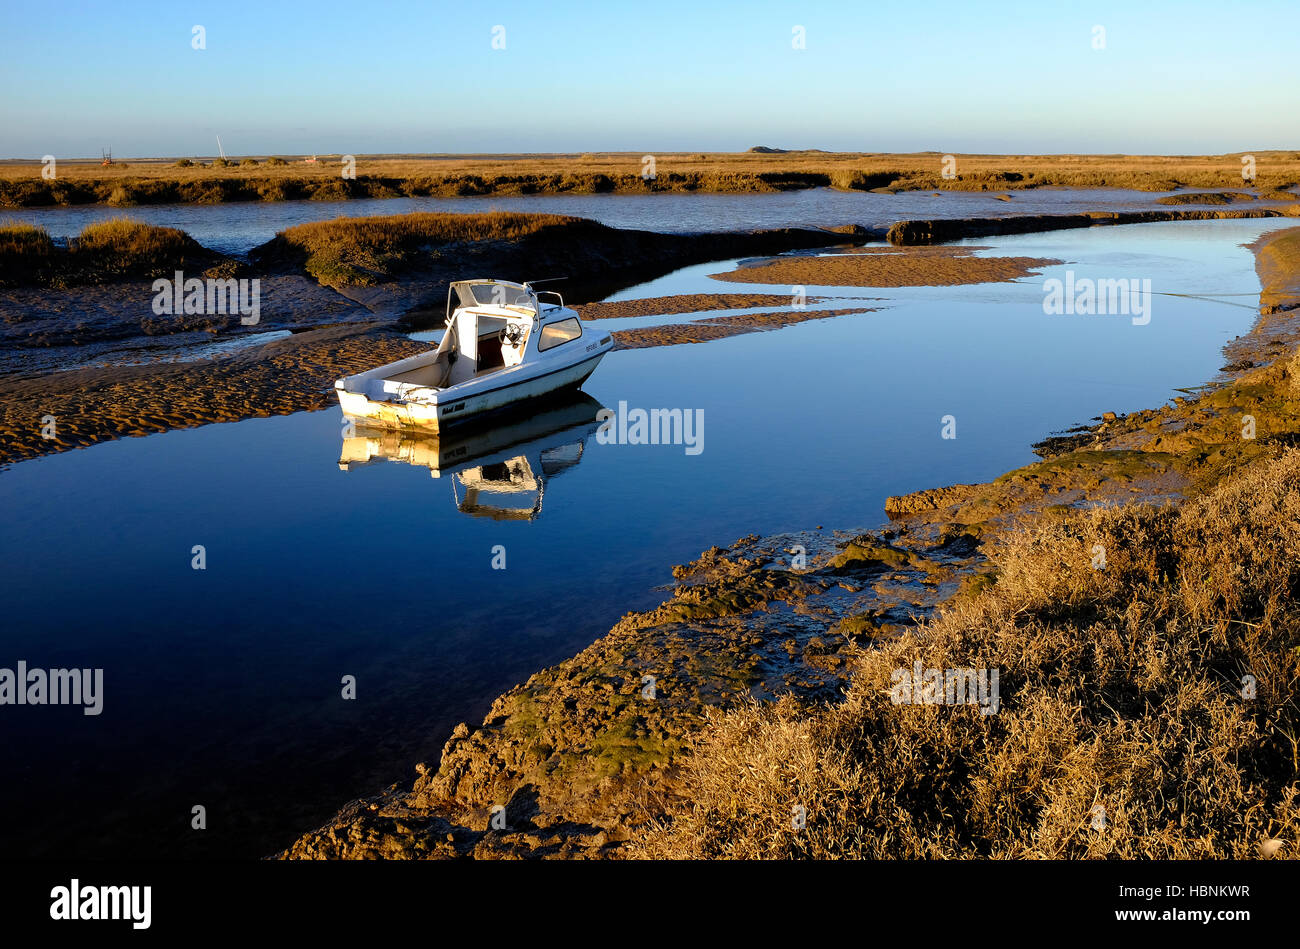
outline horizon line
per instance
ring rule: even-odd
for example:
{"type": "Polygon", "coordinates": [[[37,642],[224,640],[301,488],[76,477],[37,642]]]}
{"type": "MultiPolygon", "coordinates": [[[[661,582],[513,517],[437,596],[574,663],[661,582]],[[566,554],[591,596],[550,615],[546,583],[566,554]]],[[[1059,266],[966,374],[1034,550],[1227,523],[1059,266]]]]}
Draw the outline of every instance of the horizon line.
{"type": "MultiPolygon", "coordinates": [[[[1244,148],[1218,152],[1120,152],[1029,151],[1019,150],[1006,152],[923,149],[904,151],[875,151],[810,148],[785,148],[773,146],[752,146],[738,151],[689,149],[654,150],[638,149],[535,151],[398,152],[251,152],[225,155],[225,159],[282,157],[289,158],[323,157],[332,158],[348,155],[358,159],[449,158],[550,157],[624,155],[640,156],[711,155],[736,155],[822,154],[830,156],[888,156],[947,155],[975,157],[1009,157],[1032,158],[1067,157],[1094,158],[1206,158],[1300,152],[1300,147],[1244,148]]],[[[167,155],[125,155],[112,161],[174,161],[186,159],[219,159],[223,156],[191,153],[167,155]]],[[[47,157],[6,156],[0,159],[0,163],[43,163],[47,157]]],[[[64,162],[101,162],[104,156],[86,155],[54,158],[64,162]]]]}

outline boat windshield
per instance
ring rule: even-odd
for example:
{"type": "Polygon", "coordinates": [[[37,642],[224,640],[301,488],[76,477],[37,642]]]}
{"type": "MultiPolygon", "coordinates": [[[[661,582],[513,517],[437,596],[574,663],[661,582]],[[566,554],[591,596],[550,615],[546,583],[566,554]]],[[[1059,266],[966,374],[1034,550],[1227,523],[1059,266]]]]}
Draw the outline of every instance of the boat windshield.
{"type": "Polygon", "coordinates": [[[538,309],[536,298],[530,289],[521,285],[503,281],[467,281],[453,283],[452,291],[457,300],[456,307],[491,306],[521,307],[534,312],[538,309]]]}

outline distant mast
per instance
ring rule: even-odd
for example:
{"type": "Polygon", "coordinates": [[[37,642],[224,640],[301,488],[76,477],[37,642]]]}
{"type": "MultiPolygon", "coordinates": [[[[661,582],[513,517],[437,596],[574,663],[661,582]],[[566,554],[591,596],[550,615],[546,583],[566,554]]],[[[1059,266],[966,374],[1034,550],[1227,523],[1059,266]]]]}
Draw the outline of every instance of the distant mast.
{"type": "Polygon", "coordinates": [[[219,134],[216,136],[217,140],[220,157],[222,161],[226,161],[226,158],[219,134]]]}

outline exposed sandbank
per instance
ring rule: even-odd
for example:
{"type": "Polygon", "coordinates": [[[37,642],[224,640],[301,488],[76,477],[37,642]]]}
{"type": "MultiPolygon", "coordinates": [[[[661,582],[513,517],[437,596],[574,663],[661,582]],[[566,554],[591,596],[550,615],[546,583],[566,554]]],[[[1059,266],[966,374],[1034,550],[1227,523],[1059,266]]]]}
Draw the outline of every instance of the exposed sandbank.
{"type": "Polygon", "coordinates": [[[614,331],[613,336],[619,349],[646,348],[704,342],[732,336],[778,329],[806,321],[872,312],[872,308],[852,308],[789,310],[770,313],[742,314],[710,318],[690,323],[663,325],[614,331]]]}
{"type": "MultiPolygon", "coordinates": [[[[583,320],[592,320],[680,314],[725,309],[738,309],[787,306],[792,303],[790,294],[737,293],[733,294],[705,294],[701,293],[614,301],[586,303],[577,307],[583,320]]],[[[822,302],[824,298],[812,297],[805,301],[810,304],[822,302]]]]}
{"type": "Polygon", "coordinates": [[[1001,256],[976,257],[974,247],[932,247],[901,255],[893,248],[864,248],[859,252],[829,256],[800,255],[768,259],[745,265],[734,271],[709,275],[714,279],[731,282],[799,286],[846,286],[869,287],[948,286],[1015,280],[1032,274],[1042,267],[1062,263],[1053,259],[1001,256]]]}

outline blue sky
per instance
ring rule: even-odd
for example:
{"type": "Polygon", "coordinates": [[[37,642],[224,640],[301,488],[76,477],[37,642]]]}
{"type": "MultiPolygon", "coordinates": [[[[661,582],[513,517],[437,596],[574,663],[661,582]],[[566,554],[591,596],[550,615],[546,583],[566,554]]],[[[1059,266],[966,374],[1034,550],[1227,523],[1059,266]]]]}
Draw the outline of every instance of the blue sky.
{"type": "Polygon", "coordinates": [[[219,133],[228,154],[645,150],[742,150],[756,144],[865,151],[1214,153],[1300,147],[1300,80],[1295,72],[1295,3],[944,2],[742,3],[674,0],[528,3],[150,2],[122,0],[111,3],[6,3],[0,42],[0,157],[97,156],[103,146],[119,157],[213,155],[219,133]],[[192,26],[206,28],[206,50],[191,48],[192,26]],[[505,50],[492,49],[493,27],[505,27],[505,50]],[[1093,27],[1105,27],[1106,49],[1093,49],[1093,27]],[[791,48],[795,26],[805,29],[806,49],[791,48]]]}

